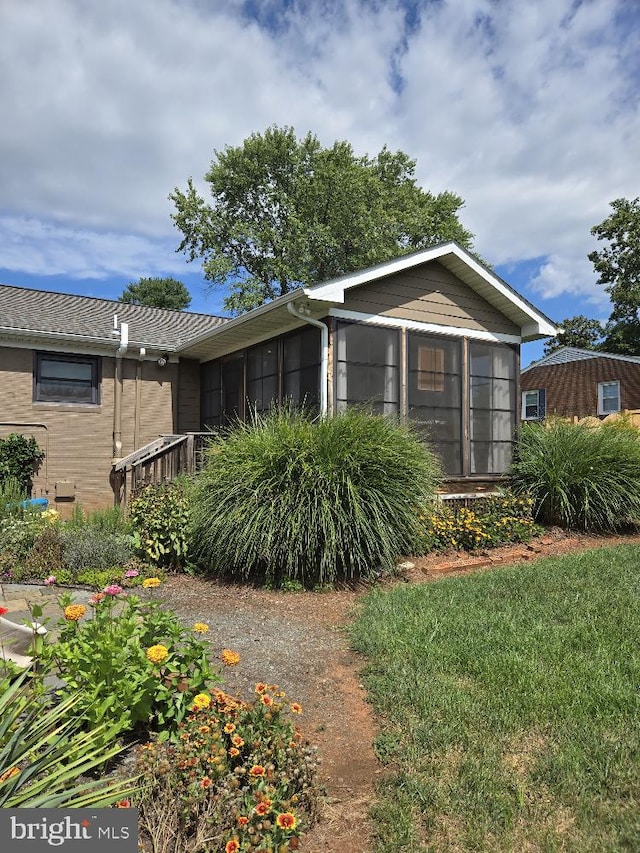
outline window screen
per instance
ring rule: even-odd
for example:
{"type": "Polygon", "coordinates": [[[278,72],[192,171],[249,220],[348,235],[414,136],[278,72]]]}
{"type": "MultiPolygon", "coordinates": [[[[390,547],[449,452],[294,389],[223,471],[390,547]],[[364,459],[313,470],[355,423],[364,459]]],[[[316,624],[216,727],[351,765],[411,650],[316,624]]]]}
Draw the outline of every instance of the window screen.
{"type": "Polygon", "coordinates": [[[220,360],[215,360],[201,365],[201,410],[202,422],[204,426],[220,426],[221,404],[220,360]]]}
{"type": "Polygon", "coordinates": [[[336,392],[337,410],[342,411],[353,405],[364,406],[379,414],[390,414],[399,412],[399,330],[376,326],[341,322],[337,327],[336,362],[336,392]]]}
{"type": "Polygon", "coordinates": [[[470,474],[499,474],[507,471],[511,462],[512,439],[515,425],[516,353],[507,346],[470,342],[469,347],[470,427],[470,474]]]}

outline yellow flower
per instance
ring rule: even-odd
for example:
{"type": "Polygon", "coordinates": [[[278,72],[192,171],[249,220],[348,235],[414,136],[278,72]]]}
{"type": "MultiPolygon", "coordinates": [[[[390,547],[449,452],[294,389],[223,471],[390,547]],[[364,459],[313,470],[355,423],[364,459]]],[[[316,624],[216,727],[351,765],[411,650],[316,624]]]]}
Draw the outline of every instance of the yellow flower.
{"type": "Polygon", "coordinates": [[[86,611],[86,607],[81,604],[72,604],[64,608],[64,617],[69,621],[76,621],[80,619],[85,615],[86,611]]]}
{"type": "Polygon", "coordinates": [[[193,709],[198,710],[202,710],[209,707],[211,703],[211,697],[207,694],[203,693],[199,693],[194,697],[193,702],[193,709]]]}
{"type": "Polygon", "coordinates": [[[157,587],[161,584],[161,580],[156,577],[151,577],[145,579],[142,584],[143,588],[153,588],[157,587]]]}
{"type": "Polygon", "coordinates": [[[159,663],[166,659],[168,655],[168,649],[164,645],[158,644],[147,649],[146,656],[149,661],[153,663],[159,663]]]}
{"type": "Polygon", "coordinates": [[[196,622],[193,626],[193,630],[198,633],[203,634],[207,633],[209,630],[208,624],[201,622],[196,622]]]}
{"type": "Polygon", "coordinates": [[[223,649],[221,655],[221,659],[224,664],[228,666],[233,666],[239,663],[240,659],[240,655],[236,652],[230,649],[223,649]]]}

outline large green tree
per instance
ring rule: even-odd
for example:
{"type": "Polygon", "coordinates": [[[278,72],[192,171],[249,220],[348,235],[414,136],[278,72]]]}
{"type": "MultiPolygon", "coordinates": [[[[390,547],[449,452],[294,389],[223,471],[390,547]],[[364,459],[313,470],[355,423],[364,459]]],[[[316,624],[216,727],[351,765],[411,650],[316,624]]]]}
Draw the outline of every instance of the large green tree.
{"type": "Polygon", "coordinates": [[[563,347],[574,347],[584,349],[597,349],[604,332],[602,325],[598,320],[590,319],[583,315],[578,315],[564,320],[557,324],[564,330],[554,338],[548,339],[544,345],[544,355],[548,355],[563,347]]]}
{"type": "Polygon", "coordinates": [[[130,283],[119,298],[120,302],[182,311],[189,307],[191,300],[190,294],[183,283],[172,278],[152,278],[142,278],[136,283],[130,283]]]}
{"type": "Polygon", "coordinates": [[[374,157],[356,156],[349,142],[337,141],[327,149],[310,133],[298,140],[292,127],[271,127],[262,134],[254,132],[242,145],[217,151],[205,179],[212,195],[210,204],[199,194],[190,178],[185,191],[176,188],[170,196],[175,205],[174,222],[183,235],[179,250],[185,251],[191,260],[202,259],[205,276],[213,285],[232,286],[224,307],[237,314],[280,296],[299,284],[312,284],[444,241],[453,240],[470,249],[473,235],[462,226],[457,215],[464,200],[449,191],[434,195],[418,186],[414,177],[416,162],[400,151],[394,153],[385,147],[374,157]]]}
{"type": "Polygon", "coordinates": [[[599,276],[598,283],[604,285],[606,292],[610,295],[613,308],[605,330],[605,339],[601,347],[605,351],[623,354],[640,355],[640,197],[633,200],[619,198],[610,203],[614,211],[602,222],[591,229],[591,233],[599,240],[609,241],[607,245],[588,254],[599,276]]]}

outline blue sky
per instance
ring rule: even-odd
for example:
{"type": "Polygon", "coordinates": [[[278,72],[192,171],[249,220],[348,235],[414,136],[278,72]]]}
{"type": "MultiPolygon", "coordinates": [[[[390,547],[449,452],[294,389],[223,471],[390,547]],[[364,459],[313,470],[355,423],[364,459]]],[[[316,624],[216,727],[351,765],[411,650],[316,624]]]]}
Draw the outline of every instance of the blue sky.
{"type": "MultiPolygon", "coordinates": [[[[386,144],[416,157],[419,184],[435,193],[449,188],[466,199],[460,219],[476,235],[475,247],[505,279],[554,320],[579,313],[605,320],[610,307],[586,256],[596,245],[589,229],[607,216],[611,199],[640,196],[637,149],[640,136],[639,36],[640,5],[633,0],[538,0],[534,3],[498,0],[313,0],[103,0],[99,5],[75,0],[4,0],[0,7],[0,93],[4,126],[0,139],[0,282],[116,298],[128,283],[144,275],[170,275],[185,281],[193,296],[192,310],[220,313],[221,293],[208,293],[198,267],[175,252],[180,237],[171,223],[168,194],[192,176],[200,186],[215,149],[240,144],[249,134],[274,124],[294,126],[300,136],[311,130],[328,146],[336,139],[349,139],[357,153],[374,155],[386,144]]],[[[525,345],[523,363],[541,355],[541,344],[525,345]]]]}

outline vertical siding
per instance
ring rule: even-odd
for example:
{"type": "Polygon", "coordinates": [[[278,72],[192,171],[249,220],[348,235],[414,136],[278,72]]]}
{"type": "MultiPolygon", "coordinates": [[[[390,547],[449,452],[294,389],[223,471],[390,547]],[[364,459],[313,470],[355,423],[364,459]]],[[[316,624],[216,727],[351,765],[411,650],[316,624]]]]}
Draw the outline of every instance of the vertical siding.
{"type": "Polygon", "coordinates": [[[352,289],[345,296],[345,309],[374,315],[498,333],[520,335],[520,328],[437,261],[425,264],[352,289]]]}
{"type": "Polygon", "coordinates": [[[200,430],[200,365],[197,360],[189,359],[181,359],[179,364],[177,400],[177,431],[180,433],[200,430]]]}

